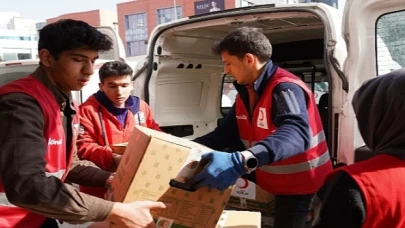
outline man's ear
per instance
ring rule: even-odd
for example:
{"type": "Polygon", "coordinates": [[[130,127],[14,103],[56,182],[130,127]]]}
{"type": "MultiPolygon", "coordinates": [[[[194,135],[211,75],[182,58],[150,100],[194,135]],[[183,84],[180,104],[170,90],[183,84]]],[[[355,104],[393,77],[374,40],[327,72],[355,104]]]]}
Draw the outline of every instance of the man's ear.
{"type": "Polygon", "coordinates": [[[50,67],[54,61],[55,61],[53,57],[47,49],[41,49],[39,52],[39,56],[38,54],[41,64],[46,67],[50,67]]]}
{"type": "Polygon", "coordinates": [[[255,65],[256,58],[253,54],[247,53],[245,56],[246,61],[248,65],[255,65]]]}

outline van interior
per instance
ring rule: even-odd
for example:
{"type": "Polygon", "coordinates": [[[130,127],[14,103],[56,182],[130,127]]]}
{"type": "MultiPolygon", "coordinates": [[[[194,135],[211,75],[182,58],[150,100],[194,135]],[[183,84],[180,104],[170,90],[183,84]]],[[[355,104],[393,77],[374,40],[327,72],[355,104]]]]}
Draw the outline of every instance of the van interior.
{"type": "Polygon", "coordinates": [[[211,48],[214,43],[218,41],[233,29],[242,26],[250,26],[260,28],[269,39],[273,47],[272,61],[278,66],[288,70],[305,81],[314,93],[321,116],[327,138],[329,141],[329,134],[330,116],[328,108],[330,104],[328,97],[330,90],[328,71],[325,66],[327,61],[325,54],[325,27],[321,19],[312,12],[276,12],[254,15],[248,15],[210,20],[209,23],[203,21],[176,27],[163,31],[157,39],[154,46],[153,70],[150,76],[145,98],[154,108],[154,115],[164,131],[180,137],[195,138],[211,131],[227,113],[234,101],[236,92],[232,85],[232,78],[228,75],[224,75],[223,64],[220,57],[213,55],[211,48]]]}

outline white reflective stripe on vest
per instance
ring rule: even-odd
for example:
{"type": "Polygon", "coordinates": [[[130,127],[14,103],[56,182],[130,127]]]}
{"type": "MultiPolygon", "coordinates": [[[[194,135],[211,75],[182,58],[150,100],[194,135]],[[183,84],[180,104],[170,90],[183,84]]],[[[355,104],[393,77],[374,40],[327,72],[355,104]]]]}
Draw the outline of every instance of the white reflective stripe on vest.
{"type": "MultiPolygon", "coordinates": [[[[316,146],[325,140],[326,140],[326,138],[323,130],[316,134],[318,135],[313,136],[311,140],[311,144],[309,149],[310,149],[316,146]]],[[[242,143],[244,144],[245,148],[249,148],[253,146],[258,143],[256,141],[252,141],[250,144],[248,140],[241,139],[242,143]]],[[[309,132],[312,134],[312,131],[309,132]]]]}
{"type": "MultiPolygon", "coordinates": [[[[326,140],[326,138],[323,130],[321,131],[316,135],[312,137],[311,142],[310,149],[316,146],[322,142],[326,140]]],[[[312,130],[311,133],[312,135],[312,130]]]]}
{"type": "Polygon", "coordinates": [[[60,170],[58,171],[53,173],[47,172],[45,173],[46,177],[54,176],[60,179],[61,179],[64,174],[66,171],[67,170],[60,170]]]}
{"type": "MultiPolygon", "coordinates": [[[[0,206],[16,207],[16,206],[10,203],[7,198],[5,193],[1,192],[0,193],[0,206]]],[[[60,170],[58,171],[53,173],[47,172],[45,173],[46,177],[50,177],[53,176],[58,178],[61,179],[61,178],[64,174],[66,170],[60,170]]]]}
{"type": "Polygon", "coordinates": [[[1,192],[0,195],[0,206],[15,207],[16,207],[15,205],[11,204],[8,200],[6,196],[6,194],[1,192]]]}
{"type": "MultiPolygon", "coordinates": [[[[259,169],[269,173],[276,174],[288,174],[301,172],[310,170],[320,166],[326,163],[330,160],[329,152],[328,150],[320,156],[311,160],[299,163],[289,165],[269,166],[266,165],[259,168],[259,169]]],[[[326,139],[325,135],[323,130],[316,135],[311,138],[311,144],[309,149],[311,149],[317,146],[326,139]]],[[[249,145],[249,141],[247,140],[243,140],[244,139],[241,140],[246,147],[247,148],[251,147],[245,145],[249,145]]],[[[258,142],[252,142],[252,145],[254,145],[258,142]]]]}
{"type": "Polygon", "coordinates": [[[305,162],[288,165],[270,166],[261,166],[259,169],[269,173],[276,174],[288,174],[302,172],[310,170],[320,166],[326,163],[330,160],[329,153],[328,149],[324,154],[318,157],[311,160],[305,161],[305,162]]]}

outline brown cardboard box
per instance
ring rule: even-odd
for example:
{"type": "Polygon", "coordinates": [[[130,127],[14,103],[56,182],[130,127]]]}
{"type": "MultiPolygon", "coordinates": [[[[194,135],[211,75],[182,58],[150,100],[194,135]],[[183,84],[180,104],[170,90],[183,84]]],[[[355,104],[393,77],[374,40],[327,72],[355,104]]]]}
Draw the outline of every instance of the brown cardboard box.
{"type": "MultiPolygon", "coordinates": [[[[260,228],[261,226],[261,217],[260,212],[241,211],[225,210],[222,213],[220,218],[216,226],[216,228],[260,228]]],[[[93,223],[87,228],[108,228],[109,226],[108,222],[95,222],[97,223],[93,223]]],[[[158,222],[158,227],[165,227],[165,221],[160,224],[158,222]]],[[[171,226],[174,227],[176,226],[171,226]]]]}
{"type": "Polygon", "coordinates": [[[198,162],[202,153],[212,150],[190,141],[142,127],[136,127],[132,135],[112,183],[112,188],[110,192],[113,201],[128,202],[139,200],[147,200],[169,202],[172,204],[170,209],[152,211],[152,214],[157,224],[170,225],[169,227],[185,227],[206,228],[215,227],[228,200],[231,192],[231,188],[221,192],[215,189],[202,188],[192,192],[169,186],[170,179],[175,179],[181,181],[191,178],[198,167],[198,162]]]}
{"type": "Polygon", "coordinates": [[[260,228],[261,226],[261,216],[260,212],[241,211],[225,210],[224,210],[216,227],[217,228],[260,228]]]}
{"type": "Polygon", "coordinates": [[[114,153],[118,154],[123,155],[125,151],[128,144],[129,143],[121,143],[117,144],[114,144],[110,145],[111,150],[112,148],[113,153],[114,153]]]}
{"type": "Polygon", "coordinates": [[[235,185],[227,205],[236,208],[247,209],[245,210],[256,211],[270,212],[274,211],[274,195],[266,191],[254,183],[245,179],[239,178],[235,185]]]}

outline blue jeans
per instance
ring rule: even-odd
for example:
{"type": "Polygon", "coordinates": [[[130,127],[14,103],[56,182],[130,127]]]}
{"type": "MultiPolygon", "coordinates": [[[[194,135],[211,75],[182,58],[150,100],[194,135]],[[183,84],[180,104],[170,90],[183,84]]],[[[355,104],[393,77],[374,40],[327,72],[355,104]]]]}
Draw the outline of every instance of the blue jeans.
{"type": "Polygon", "coordinates": [[[303,228],[308,227],[307,222],[307,217],[309,213],[310,204],[314,195],[313,193],[309,195],[275,195],[275,211],[274,228],[303,228]]]}

